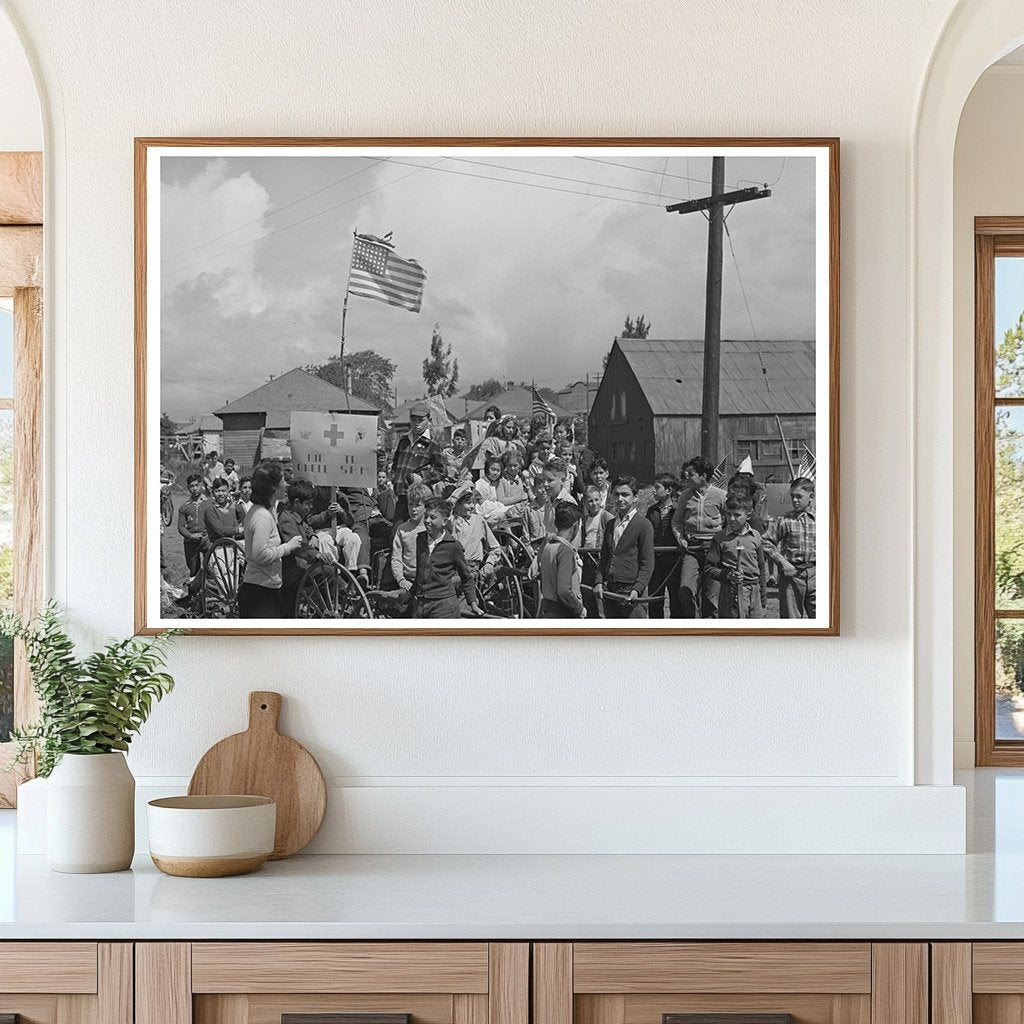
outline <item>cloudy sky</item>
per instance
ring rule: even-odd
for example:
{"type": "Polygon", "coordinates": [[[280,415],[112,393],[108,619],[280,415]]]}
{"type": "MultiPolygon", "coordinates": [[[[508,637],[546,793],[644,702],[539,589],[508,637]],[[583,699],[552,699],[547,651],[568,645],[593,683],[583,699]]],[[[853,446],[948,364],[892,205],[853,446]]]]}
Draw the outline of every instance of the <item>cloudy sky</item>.
{"type": "MultiPolygon", "coordinates": [[[[556,389],[597,371],[626,314],[646,314],[653,338],[702,338],[708,225],[701,214],[666,214],[665,204],[709,194],[711,156],[667,157],[582,152],[581,157],[509,157],[462,150],[447,158],[424,156],[173,156],[161,160],[161,408],[177,420],[211,411],[295,366],[324,360],[338,352],[341,314],[354,230],[380,235],[391,231],[398,255],[419,261],[427,274],[422,313],[415,314],[366,298],[349,299],[346,350],[372,348],[396,362],[399,400],[422,394],[421,366],[435,321],[458,358],[463,387],[490,377],[530,380],[556,389]]],[[[756,333],[761,340],[814,338],[814,165],[812,157],[726,157],[726,187],[769,183],[772,197],[736,206],[728,221],[736,262],[725,239],[723,337],[744,339],[753,337],[738,281],[742,280],[756,333]]]]}

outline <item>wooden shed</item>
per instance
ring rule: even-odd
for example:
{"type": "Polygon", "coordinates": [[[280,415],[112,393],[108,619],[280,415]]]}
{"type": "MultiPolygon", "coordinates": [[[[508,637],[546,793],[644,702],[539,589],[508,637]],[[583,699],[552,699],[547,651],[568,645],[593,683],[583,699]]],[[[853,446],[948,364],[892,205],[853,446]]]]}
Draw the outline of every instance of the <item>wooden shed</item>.
{"type": "MultiPolygon", "coordinates": [[[[619,339],[614,342],[588,421],[590,447],[607,458],[611,475],[629,474],[648,484],[659,471],[678,474],[684,461],[700,453],[704,340],[619,339]]],[[[757,479],[789,480],[789,469],[775,413],[779,414],[788,449],[798,463],[805,445],[815,451],[815,342],[802,340],[752,341],[722,340],[719,445],[718,459],[728,455],[734,465],[750,455],[757,479]]]]}
{"type": "Polygon", "coordinates": [[[266,458],[271,451],[276,455],[286,450],[292,412],[325,412],[361,414],[377,417],[381,410],[310,373],[297,367],[259,387],[213,413],[223,422],[222,440],[223,446],[222,457],[234,458],[236,464],[249,469],[259,453],[266,458]]]}

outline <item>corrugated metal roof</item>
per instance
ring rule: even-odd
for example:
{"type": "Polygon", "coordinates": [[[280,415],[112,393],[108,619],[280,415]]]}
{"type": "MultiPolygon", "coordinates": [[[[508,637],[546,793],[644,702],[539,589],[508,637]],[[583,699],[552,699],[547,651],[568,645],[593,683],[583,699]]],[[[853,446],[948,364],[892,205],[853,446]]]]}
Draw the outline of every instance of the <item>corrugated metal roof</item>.
{"type": "Polygon", "coordinates": [[[297,367],[215,411],[216,416],[238,413],[259,413],[303,411],[310,412],[345,412],[348,407],[354,412],[370,412],[379,413],[380,409],[355,396],[349,396],[346,403],[345,391],[297,367]]]}
{"type": "MultiPolygon", "coordinates": [[[[486,409],[492,405],[497,406],[503,415],[513,415],[527,419],[532,418],[532,391],[528,388],[514,386],[469,409],[468,414],[459,417],[460,419],[475,420],[483,420],[486,409]]],[[[548,403],[557,419],[572,419],[572,413],[548,399],[548,403]]]]}
{"type": "MultiPolygon", "coordinates": [[[[410,409],[414,403],[424,401],[424,397],[406,401],[399,405],[386,418],[395,424],[406,425],[410,423],[410,409]]],[[[457,420],[461,415],[464,403],[461,397],[454,396],[450,398],[443,399],[443,403],[449,418],[453,421],[457,420]]]]}
{"type": "MultiPolygon", "coordinates": [[[[812,414],[815,409],[815,341],[736,341],[722,339],[720,415],[812,414]],[[773,394],[768,395],[761,363],[763,359],[773,394]]],[[[616,343],[632,369],[655,415],[700,415],[703,402],[703,340],[620,339],[616,343]]]]}

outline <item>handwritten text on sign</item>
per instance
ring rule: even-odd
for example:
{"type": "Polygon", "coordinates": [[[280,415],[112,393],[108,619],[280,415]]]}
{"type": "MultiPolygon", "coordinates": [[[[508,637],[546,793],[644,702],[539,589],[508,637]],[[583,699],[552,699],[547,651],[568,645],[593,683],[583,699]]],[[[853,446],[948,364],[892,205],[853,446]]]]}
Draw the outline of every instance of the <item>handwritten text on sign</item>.
{"type": "Polygon", "coordinates": [[[371,416],[323,413],[291,412],[290,441],[294,477],[306,479],[318,486],[368,487],[376,483],[377,420],[371,416]]]}

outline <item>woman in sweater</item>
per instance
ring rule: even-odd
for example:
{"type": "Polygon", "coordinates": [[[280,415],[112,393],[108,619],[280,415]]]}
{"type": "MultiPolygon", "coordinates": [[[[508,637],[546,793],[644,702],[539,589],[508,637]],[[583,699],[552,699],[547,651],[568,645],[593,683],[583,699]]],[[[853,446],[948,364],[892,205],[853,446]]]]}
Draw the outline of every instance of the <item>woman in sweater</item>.
{"type": "Polygon", "coordinates": [[[280,461],[266,460],[255,469],[252,476],[252,505],[246,515],[243,524],[246,565],[238,596],[239,614],[241,618],[280,618],[283,614],[281,598],[282,578],[282,559],[304,545],[302,536],[295,536],[283,544],[273,510],[282,491],[283,471],[280,461]]]}

